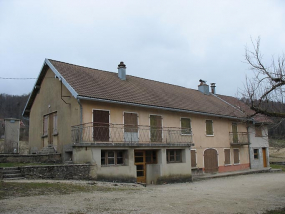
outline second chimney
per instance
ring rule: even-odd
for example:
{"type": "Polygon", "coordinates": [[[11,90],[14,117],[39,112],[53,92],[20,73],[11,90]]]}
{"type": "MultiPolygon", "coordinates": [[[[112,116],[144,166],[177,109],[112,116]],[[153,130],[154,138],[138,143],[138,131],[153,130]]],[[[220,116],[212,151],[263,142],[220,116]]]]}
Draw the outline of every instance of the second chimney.
{"type": "Polygon", "coordinates": [[[124,62],[121,61],[119,65],[118,66],[118,77],[122,80],[126,80],[126,64],[125,66],[124,62]]]}
{"type": "Polygon", "coordinates": [[[216,89],[215,83],[211,83],[211,92],[212,94],[216,94],[216,90],[215,87],[216,89]]]}

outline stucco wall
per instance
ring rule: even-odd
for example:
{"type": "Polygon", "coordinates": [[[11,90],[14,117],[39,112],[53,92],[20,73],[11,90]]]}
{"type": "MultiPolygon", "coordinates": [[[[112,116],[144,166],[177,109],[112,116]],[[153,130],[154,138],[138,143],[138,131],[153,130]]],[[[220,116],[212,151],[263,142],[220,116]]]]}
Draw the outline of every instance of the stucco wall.
{"type": "MultiPolygon", "coordinates": [[[[43,148],[44,142],[48,138],[42,138],[43,134],[43,116],[53,112],[57,112],[58,130],[58,135],[54,137],[54,143],[56,146],[58,152],[62,154],[63,145],[71,143],[71,126],[80,124],[80,109],[79,105],[77,101],[62,84],[62,95],[71,97],[62,97],[66,102],[71,104],[66,104],[61,98],[61,83],[58,78],[55,78],[55,74],[49,69],[46,74],[41,86],[40,90],[35,99],[30,113],[30,124],[29,137],[30,147],[36,148],[39,150],[43,148]]],[[[47,145],[47,142],[44,144],[47,145]]]]}
{"type": "MultiPolygon", "coordinates": [[[[247,132],[247,124],[245,123],[230,119],[215,117],[205,116],[201,115],[170,111],[146,108],[117,104],[113,104],[100,102],[82,101],[83,112],[83,123],[92,122],[92,113],[94,109],[106,110],[110,110],[110,123],[119,124],[123,124],[123,118],[124,112],[134,112],[138,114],[138,125],[145,125],[149,126],[150,124],[149,116],[152,114],[161,115],[163,119],[162,125],[165,127],[180,127],[180,121],[181,117],[190,118],[193,136],[193,142],[195,146],[191,148],[197,150],[197,167],[204,168],[204,150],[208,148],[215,148],[218,152],[218,160],[219,166],[224,166],[225,157],[224,156],[224,148],[231,148],[231,153],[233,153],[233,149],[230,144],[230,137],[229,132],[232,132],[232,124],[233,122],[237,123],[238,132],[247,132]],[[206,136],[206,127],[205,120],[213,120],[214,136],[206,136]]],[[[240,150],[240,164],[244,164],[249,165],[249,160],[248,145],[238,147],[240,150]]],[[[231,163],[233,166],[233,154],[231,156],[231,163]]]]}

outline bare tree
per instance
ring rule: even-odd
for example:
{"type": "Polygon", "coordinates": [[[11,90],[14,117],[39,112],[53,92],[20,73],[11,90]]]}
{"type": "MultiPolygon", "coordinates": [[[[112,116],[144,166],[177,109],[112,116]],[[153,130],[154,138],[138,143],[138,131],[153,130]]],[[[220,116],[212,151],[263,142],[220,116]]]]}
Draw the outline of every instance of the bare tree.
{"type": "Polygon", "coordinates": [[[252,40],[252,44],[253,48],[251,51],[247,47],[245,51],[245,56],[246,62],[250,67],[254,74],[254,78],[246,78],[245,90],[244,91],[243,96],[246,97],[249,102],[251,109],[258,113],[271,117],[283,119],[285,118],[284,96],[285,88],[285,55],[280,56],[275,59],[272,56],[271,65],[264,65],[263,57],[260,51],[260,37],[255,41],[252,40]]]}

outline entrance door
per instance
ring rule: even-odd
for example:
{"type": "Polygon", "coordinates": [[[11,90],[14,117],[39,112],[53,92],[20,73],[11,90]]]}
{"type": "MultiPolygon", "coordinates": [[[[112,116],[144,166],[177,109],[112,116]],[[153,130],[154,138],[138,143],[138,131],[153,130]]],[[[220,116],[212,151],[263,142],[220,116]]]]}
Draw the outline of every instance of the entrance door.
{"type": "Polygon", "coordinates": [[[218,160],[217,151],[214,149],[208,149],[204,151],[204,167],[205,173],[214,173],[218,171],[218,160]]]}
{"type": "Polygon", "coordinates": [[[266,167],[267,167],[267,163],[266,152],[266,148],[262,148],[263,156],[263,166],[266,167]]]}
{"type": "Polygon", "coordinates": [[[99,141],[108,142],[109,140],[109,111],[99,110],[93,110],[93,140],[95,141],[99,141]]]}
{"type": "Polygon", "coordinates": [[[144,183],[146,183],[146,164],[145,151],[136,151],[134,152],[135,154],[135,161],[137,177],[137,182],[144,183]]]}

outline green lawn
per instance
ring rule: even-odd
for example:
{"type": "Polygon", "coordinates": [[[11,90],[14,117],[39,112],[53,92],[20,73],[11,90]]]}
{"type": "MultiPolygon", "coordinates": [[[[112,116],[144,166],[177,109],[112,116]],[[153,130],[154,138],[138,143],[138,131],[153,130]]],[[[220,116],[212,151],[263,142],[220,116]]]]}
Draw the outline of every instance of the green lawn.
{"type": "Polygon", "coordinates": [[[274,169],[281,169],[284,173],[285,171],[285,165],[284,165],[270,164],[270,167],[274,169]]]}

